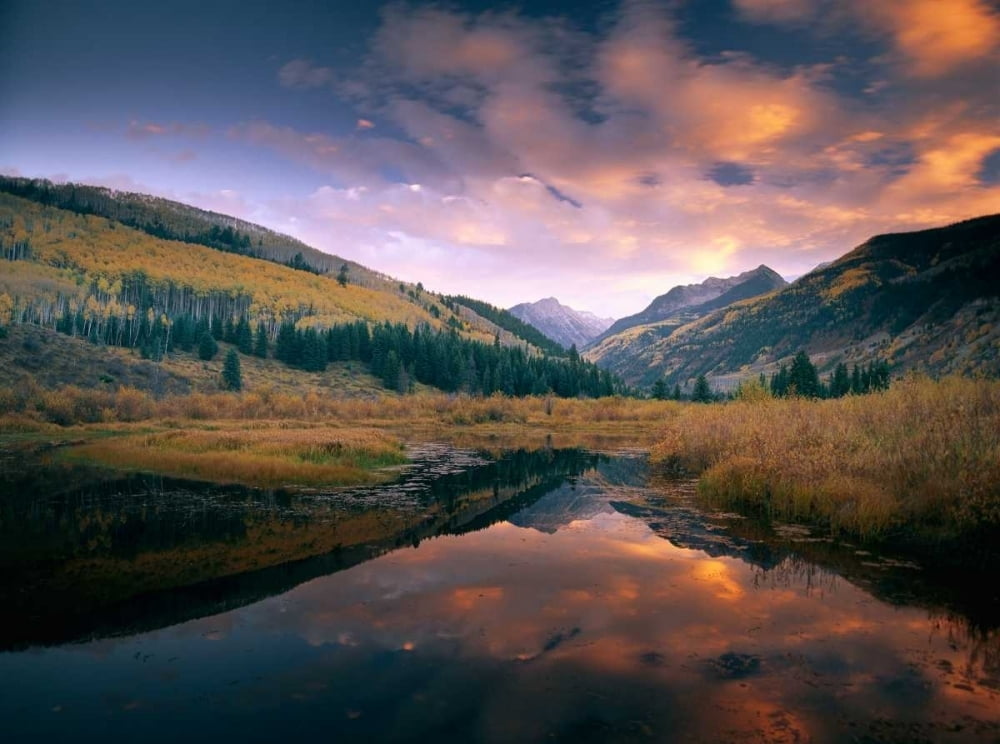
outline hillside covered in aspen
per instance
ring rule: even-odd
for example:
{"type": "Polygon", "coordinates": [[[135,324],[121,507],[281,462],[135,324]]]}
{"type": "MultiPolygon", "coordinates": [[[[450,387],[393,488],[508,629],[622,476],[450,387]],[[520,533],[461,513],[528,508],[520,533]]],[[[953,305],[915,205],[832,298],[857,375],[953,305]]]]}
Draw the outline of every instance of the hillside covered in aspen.
{"type": "MultiPolygon", "coordinates": [[[[322,372],[330,362],[361,362],[386,388],[404,393],[420,382],[440,389],[487,393],[608,394],[617,388],[611,375],[553,345],[537,346],[537,332],[500,309],[470,298],[442,296],[342,262],[336,274],[317,271],[313,252],[307,260],[300,251],[289,262],[255,254],[250,234],[197,220],[187,212],[183,232],[190,240],[173,239],[155,233],[182,234],[179,224],[158,219],[164,207],[150,196],[143,220],[134,195],[126,195],[125,217],[137,227],[97,213],[66,190],[35,190],[29,193],[35,200],[0,192],[0,327],[36,326],[108,348],[126,348],[157,364],[171,355],[197,353],[207,362],[219,352],[213,342],[230,343],[247,357],[272,358],[305,372],[322,372]],[[77,211],[42,203],[57,198],[77,211]]],[[[99,203],[104,215],[117,214],[113,200],[99,203]]]]}

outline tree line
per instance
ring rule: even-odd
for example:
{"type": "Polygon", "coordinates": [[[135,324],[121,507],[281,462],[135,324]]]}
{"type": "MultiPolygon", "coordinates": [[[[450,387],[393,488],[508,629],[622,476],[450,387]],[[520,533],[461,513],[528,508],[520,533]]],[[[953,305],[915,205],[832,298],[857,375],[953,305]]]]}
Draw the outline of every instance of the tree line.
{"type": "Polygon", "coordinates": [[[381,379],[385,387],[405,394],[416,381],[445,391],[487,395],[501,393],[514,396],[552,394],[563,397],[600,397],[624,392],[624,386],[611,373],[583,360],[573,348],[567,358],[528,354],[523,347],[502,346],[497,337],[492,344],[460,337],[454,329],[437,330],[423,324],[411,329],[404,324],[384,322],[371,327],[363,321],[337,324],[323,330],[286,323],[280,327],[275,342],[274,356],[290,366],[309,371],[322,371],[330,361],[357,361],[368,365],[373,375],[381,379]]]}
{"type": "MultiPolygon", "coordinates": [[[[887,389],[890,384],[890,371],[888,363],[884,360],[871,361],[867,366],[854,365],[850,371],[845,363],[838,363],[825,380],[821,379],[815,366],[804,351],[799,351],[789,365],[783,363],[769,379],[762,373],[756,384],[758,389],[777,397],[838,398],[848,395],[860,395],[887,389]]],[[[704,374],[699,374],[688,399],[697,402],[711,402],[739,396],[745,385],[740,386],[736,393],[728,395],[713,391],[704,374]]],[[[663,400],[683,400],[683,396],[679,384],[670,389],[662,378],[654,382],[650,397],[663,400]]]]}
{"type": "MultiPolygon", "coordinates": [[[[497,337],[492,344],[461,338],[455,330],[436,330],[425,324],[411,329],[404,324],[384,322],[373,326],[362,320],[325,327],[301,327],[288,320],[279,326],[272,342],[268,327],[262,321],[253,326],[245,313],[236,318],[182,313],[173,317],[149,311],[135,314],[126,326],[114,315],[96,324],[81,312],[66,312],[54,323],[57,331],[99,343],[138,349],[143,357],[159,362],[164,355],[178,351],[194,353],[207,362],[217,356],[220,340],[232,344],[240,353],[265,358],[272,356],[290,367],[313,372],[323,372],[331,362],[354,361],[365,364],[386,388],[406,394],[416,381],[446,391],[485,395],[501,393],[513,396],[551,394],[563,397],[599,397],[627,392],[615,376],[582,359],[574,348],[567,359],[529,354],[524,348],[502,346],[497,337]]],[[[227,374],[227,387],[240,389],[239,373],[227,374]]],[[[227,367],[238,369],[238,362],[227,358],[227,367]]]]}
{"type": "Polygon", "coordinates": [[[819,398],[837,398],[852,394],[863,394],[888,389],[890,382],[889,364],[884,360],[871,361],[867,366],[854,365],[850,374],[846,363],[838,363],[825,381],[821,380],[816,369],[804,351],[799,351],[793,359],[790,367],[782,364],[777,372],[770,378],[769,385],[770,392],[777,397],[795,396],[819,398]]]}

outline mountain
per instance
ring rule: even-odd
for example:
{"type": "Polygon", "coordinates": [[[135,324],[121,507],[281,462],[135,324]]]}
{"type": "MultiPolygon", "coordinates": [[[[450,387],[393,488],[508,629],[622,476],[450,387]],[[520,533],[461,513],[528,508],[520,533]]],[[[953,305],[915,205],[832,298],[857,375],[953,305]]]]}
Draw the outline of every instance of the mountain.
{"type": "MultiPolygon", "coordinates": [[[[298,373],[326,373],[329,365],[349,367],[354,391],[353,372],[359,367],[388,389],[404,393],[419,383],[450,392],[608,396],[619,387],[610,374],[559,356],[563,351],[506,312],[467,297],[461,303],[323,253],[266,228],[147,195],[121,193],[93,187],[0,177],[0,358],[12,361],[0,368],[0,384],[11,384],[25,375],[45,385],[73,382],[84,387],[131,384],[158,392],[219,389],[217,375],[206,377],[189,366],[196,356],[211,362],[217,348],[210,337],[239,349],[258,381],[284,365],[304,388],[317,381],[298,373]],[[110,360],[120,349],[153,364],[138,365],[110,360]],[[554,354],[534,345],[522,332],[553,348],[554,354]],[[85,365],[62,364],[75,356],[89,360],[85,365]],[[82,351],[89,342],[99,349],[96,355],[82,351]],[[48,333],[23,333],[31,327],[48,333]],[[252,358],[275,363],[259,366],[252,358]],[[51,333],[62,335],[50,346],[51,333]],[[76,351],[60,343],[68,338],[76,351]]],[[[332,387],[337,375],[324,378],[332,387]]]]}
{"type": "Polygon", "coordinates": [[[555,297],[549,297],[533,303],[522,303],[508,309],[511,314],[541,331],[546,336],[567,349],[574,344],[578,347],[582,347],[604,332],[615,320],[610,318],[601,318],[589,312],[576,310],[560,303],[555,297]]]}
{"type": "Polygon", "coordinates": [[[704,306],[701,310],[696,310],[695,315],[722,307],[735,301],[770,292],[788,284],[782,277],[764,264],[754,269],[729,278],[710,277],[701,283],[674,287],[665,294],[654,299],[646,309],[634,315],[619,319],[601,334],[597,342],[631,328],[667,320],[680,312],[704,306]]]}
{"type": "Polygon", "coordinates": [[[443,298],[446,305],[453,309],[457,307],[476,313],[479,317],[489,320],[501,328],[505,329],[526,340],[545,352],[558,356],[565,356],[570,344],[563,345],[538,329],[538,327],[525,321],[510,311],[495,307],[487,303],[464,296],[447,296],[443,298]]]}
{"type": "Polygon", "coordinates": [[[911,369],[932,373],[1000,373],[1000,215],[992,215],[934,229],[876,236],[826,266],[819,267],[776,292],[735,302],[680,325],[668,320],[638,325],[604,339],[586,352],[588,359],[616,372],[632,384],[649,385],[659,378],[687,388],[698,374],[705,374],[717,389],[730,389],[742,379],[772,372],[799,350],[805,350],[823,374],[839,363],[861,365],[877,360],[888,361],[895,376],[911,369]]]}

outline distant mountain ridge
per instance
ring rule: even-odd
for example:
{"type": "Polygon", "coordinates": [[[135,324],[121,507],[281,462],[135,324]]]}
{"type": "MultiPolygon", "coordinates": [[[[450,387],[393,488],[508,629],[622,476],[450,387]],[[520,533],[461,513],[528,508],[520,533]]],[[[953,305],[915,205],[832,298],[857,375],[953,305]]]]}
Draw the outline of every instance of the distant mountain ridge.
{"type": "Polygon", "coordinates": [[[568,349],[572,345],[582,347],[597,337],[615,321],[611,318],[602,318],[590,312],[576,310],[560,303],[556,298],[550,297],[531,303],[522,303],[508,309],[511,314],[536,328],[546,336],[568,349]]]}
{"type": "Polygon", "coordinates": [[[786,281],[772,269],[762,264],[756,268],[728,278],[710,277],[698,284],[675,286],[666,293],[657,297],[642,312],[617,320],[595,340],[602,340],[633,327],[664,321],[679,312],[701,306],[704,312],[723,307],[733,302],[773,291],[787,285],[786,281]]]}
{"type": "Polygon", "coordinates": [[[721,294],[714,303],[720,306],[683,324],[668,319],[636,326],[605,337],[586,351],[587,358],[621,375],[628,383],[645,386],[659,379],[686,387],[702,373],[719,389],[730,389],[741,380],[762,373],[769,374],[799,350],[805,350],[823,374],[839,363],[863,365],[873,361],[888,361],[894,376],[911,369],[924,372],[1000,375],[1000,215],[990,215],[934,229],[875,236],[838,259],[813,270],[779,290],[722,305],[728,299],[721,294]]]}

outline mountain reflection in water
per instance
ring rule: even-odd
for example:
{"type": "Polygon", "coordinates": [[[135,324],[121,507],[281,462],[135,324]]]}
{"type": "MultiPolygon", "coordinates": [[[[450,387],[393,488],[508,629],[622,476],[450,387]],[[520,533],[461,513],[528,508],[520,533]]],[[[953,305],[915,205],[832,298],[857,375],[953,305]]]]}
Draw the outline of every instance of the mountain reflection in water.
{"type": "MultiPolygon", "coordinates": [[[[447,488],[386,491],[409,496],[387,510],[374,491],[364,498],[395,532],[372,543],[291,562],[209,581],[221,602],[243,607],[128,636],[128,629],[166,626],[172,615],[100,625],[111,638],[0,654],[0,711],[13,726],[13,737],[164,741],[197,731],[197,737],[269,741],[294,733],[301,738],[386,741],[995,741],[1000,734],[1000,638],[985,609],[971,622],[950,599],[939,599],[917,569],[812,539],[800,529],[762,531],[731,515],[705,515],[691,501],[689,483],[651,483],[641,457],[572,453],[520,453],[490,464],[474,459],[440,476],[455,481],[447,488]],[[923,589],[905,602],[888,594],[881,574],[923,589]],[[400,511],[413,517],[391,522],[387,514],[400,511]]],[[[347,500],[316,513],[332,526],[347,500]]],[[[151,594],[182,598],[191,585],[151,594]]],[[[73,520],[86,516],[85,505],[75,503],[73,520]]],[[[306,501],[291,500],[285,509],[305,509],[306,501]]],[[[103,609],[130,607],[128,597],[103,609]]]]}

